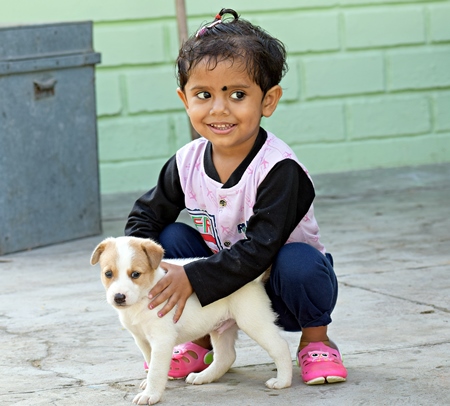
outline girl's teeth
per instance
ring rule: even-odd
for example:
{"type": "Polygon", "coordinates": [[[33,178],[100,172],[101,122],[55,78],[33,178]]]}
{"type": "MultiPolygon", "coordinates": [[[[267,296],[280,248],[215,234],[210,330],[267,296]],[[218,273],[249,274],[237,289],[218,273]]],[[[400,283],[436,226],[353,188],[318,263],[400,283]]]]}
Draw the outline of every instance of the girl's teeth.
{"type": "Polygon", "coordinates": [[[216,125],[212,124],[211,126],[217,129],[224,130],[224,129],[228,129],[232,127],[232,125],[216,125]]]}

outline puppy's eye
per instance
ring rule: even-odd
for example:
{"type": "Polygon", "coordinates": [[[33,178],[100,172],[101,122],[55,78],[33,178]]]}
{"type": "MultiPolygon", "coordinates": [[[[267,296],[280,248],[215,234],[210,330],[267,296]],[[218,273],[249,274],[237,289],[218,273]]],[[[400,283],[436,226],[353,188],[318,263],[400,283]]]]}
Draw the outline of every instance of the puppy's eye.
{"type": "Polygon", "coordinates": [[[141,273],[137,272],[138,271],[133,271],[131,274],[131,278],[134,279],[136,279],[140,277],[141,273]]]}
{"type": "Polygon", "coordinates": [[[113,272],[111,270],[107,270],[109,271],[106,271],[104,275],[105,275],[105,277],[109,279],[113,277],[113,272]]]}

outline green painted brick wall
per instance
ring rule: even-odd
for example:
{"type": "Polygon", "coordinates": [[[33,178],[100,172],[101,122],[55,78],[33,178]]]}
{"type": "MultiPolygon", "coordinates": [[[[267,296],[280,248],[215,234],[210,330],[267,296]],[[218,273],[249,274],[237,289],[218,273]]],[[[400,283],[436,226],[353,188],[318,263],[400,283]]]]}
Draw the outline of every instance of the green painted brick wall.
{"type": "MultiPolygon", "coordinates": [[[[301,160],[313,174],[371,168],[450,162],[450,0],[423,1],[414,0],[231,0],[218,2],[211,0],[186,0],[190,33],[194,32],[202,22],[209,21],[222,6],[231,7],[282,40],[288,48],[290,69],[282,83],[284,94],[280,106],[271,118],[263,120],[263,126],[290,144],[301,160]]],[[[102,54],[102,63],[97,66],[96,79],[101,188],[103,193],[145,190],[155,183],[161,166],[181,146],[190,140],[189,123],[177,95],[174,62],[178,49],[175,1],[169,0],[73,0],[16,0],[12,2],[0,1],[0,23],[94,20],[94,49],[102,54]]]]}

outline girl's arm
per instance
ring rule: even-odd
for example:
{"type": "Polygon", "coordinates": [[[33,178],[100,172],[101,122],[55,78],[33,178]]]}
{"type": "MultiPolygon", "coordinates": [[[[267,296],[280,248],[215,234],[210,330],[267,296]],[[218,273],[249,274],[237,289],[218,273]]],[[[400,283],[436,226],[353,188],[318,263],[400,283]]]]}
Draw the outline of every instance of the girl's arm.
{"type": "Polygon", "coordinates": [[[203,306],[227,296],[254,279],[264,272],[272,263],[279,250],[285,243],[292,232],[310,208],[315,196],[314,189],[312,183],[299,164],[292,160],[287,159],[277,164],[269,173],[259,187],[254,208],[254,214],[249,220],[246,232],[247,239],[237,242],[229,249],[225,249],[206,259],[185,265],[184,268],[194,290],[203,306]]]}
{"type": "Polygon", "coordinates": [[[125,230],[125,235],[146,238],[151,238],[157,241],[162,230],[169,224],[175,222],[179,214],[184,208],[184,198],[179,179],[175,156],[172,156],[162,169],[158,179],[157,185],[138,199],[135,203],[129,215],[125,230]]]}

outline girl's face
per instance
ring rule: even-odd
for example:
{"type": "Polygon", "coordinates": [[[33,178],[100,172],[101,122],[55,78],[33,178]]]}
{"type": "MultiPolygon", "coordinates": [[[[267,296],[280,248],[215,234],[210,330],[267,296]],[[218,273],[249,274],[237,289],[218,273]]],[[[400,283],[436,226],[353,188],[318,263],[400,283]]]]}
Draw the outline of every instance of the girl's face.
{"type": "Polygon", "coordinates": [[[245,157],[251,149],[259,131],[260,121],[262,116],[268,117],[273,113],[282,94],[281,87],[277,85],[270,89],[264,97],[261,89],[248,74],[244,67],[239,63],[232,63],[228,61],[222,61],[212,70],[208,69],[205,62],[201,62],[193,69],[187,82],[184,91],[177,90],[179,97],[183,102],[195,130],[213,144],[213,151],[225,154],[241,155],[245,157]]]}

